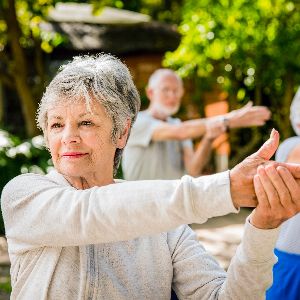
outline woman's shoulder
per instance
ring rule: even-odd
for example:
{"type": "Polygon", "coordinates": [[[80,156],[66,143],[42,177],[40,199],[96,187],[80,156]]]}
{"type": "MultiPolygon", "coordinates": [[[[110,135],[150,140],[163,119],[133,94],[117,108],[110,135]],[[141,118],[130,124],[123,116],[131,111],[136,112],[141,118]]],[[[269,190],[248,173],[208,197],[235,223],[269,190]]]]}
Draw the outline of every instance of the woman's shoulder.
{"type": "Polygon", "coordinates": [[[63,176],[57,172],[52,171],[48,174],[27,173],[19,175],[10,180],[4,187],[2,191],[1,200],[2,206],[6,199],[12,200],[10,199],[14,198],[18,198],[19,196],[23,196],[27,194],[27,193],[38,192],[38,190],[48,187],[52,185],[67,185],[67,183],[63,176]]]}
{"type": "Polygon", "coordinates": [[[15,206],[19,204],[18,199],[26,197],[28,193],[35,190],[40,184],[40,178],[46,177],[43,175],[31,173],[25,173],[27,174],[22,174],[15,177],[8,182],[4,187],[1,194],[1,207],[4,217],[10,209],[15,206]]]}
{"type": "Polygon", "coordinates": [[[17,176],[13,178],[4,186],[3,190],[14,188],[19,186],[24,187],[31,181],[33,181],[41,179],[47,176],[45,176],[45,175],[33,173],[26,173],[17,176]]]}
{"type": "Polygon", "coordinates": [[[48,174],[26,173],[17,176],[10,180],[5,186],[3,190],[12,188],[14,189],[20,187],[25,188],[30,186],[33,184],[36,186],[41,183],[47,184],[48,183],[54,183],[62,185],[69,185],[67,181],[63,176],[63,175],[59,173],[55,170],[51,170],[48,174]]]}

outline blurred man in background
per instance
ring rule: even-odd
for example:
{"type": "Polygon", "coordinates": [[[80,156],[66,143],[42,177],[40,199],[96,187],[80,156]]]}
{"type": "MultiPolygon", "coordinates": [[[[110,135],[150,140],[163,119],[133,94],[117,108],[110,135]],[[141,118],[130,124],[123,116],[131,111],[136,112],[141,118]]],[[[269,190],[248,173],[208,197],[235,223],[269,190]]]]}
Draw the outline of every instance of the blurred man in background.
{"type": "Polygon", "coordinates": [[[256,126],[264,125],[266,121],[270,118],[271,114],[267,107],[259,106],[253,106],[250,102],[242,108],[220,116],[190,120],[182,122],[179,119],[170,117],[178,112],[184,92],[183,82],[180,77],[173,71],[169,69],[158,69],[150,76],[146,92],[148,98],[150,102],[148,109],[140,112],[136,121],[132,128],[132,131],[123,155],[122,166],[125,179],[130,180],[159,179],[177,179],[186,174],[193,176],[199,176],[201,173],[209,158],[213,141],[220,135],[230,128],[234,128],[256,126]],[[192,139],[202,137],[201,143],[194,150],[192,139]]]}

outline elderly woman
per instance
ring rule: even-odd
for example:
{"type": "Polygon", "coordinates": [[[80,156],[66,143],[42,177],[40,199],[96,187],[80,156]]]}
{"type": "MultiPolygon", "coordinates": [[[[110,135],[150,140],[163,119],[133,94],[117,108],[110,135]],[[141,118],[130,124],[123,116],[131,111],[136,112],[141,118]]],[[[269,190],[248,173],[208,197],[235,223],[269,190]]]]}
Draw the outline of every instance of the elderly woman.
{"type": "MultiPolygon", "coordinates": [[[[140,100],[128,70],[118,59],[108,55],[101,55],[92,57],[78,57],[61,69],[48,87],[41,101],[37,120],[42,129],[56,170],[46,175],[25,174],[15,178],[7,184],[2,193],[2,206],[11,263],[12,299],[169,299],[172,287],[180,299],[263,299],[266,288],[272,283],[272,267],[275,262],[273,250],[280,223],[299,209],[287,209],[292,201],[285,194],[297,195],[300,189],[293,177],[300,177],[300,167],[285,165],[287,184],[280,184],[268,190],[267,198],[258,196],[259,204],[245,225],[245,234],[227,274],[197,241],[194,234],[186,224],[194,222],[205,222],[207,218],[237,211],[240,206],[257,205],[252,181],[258,165],[267,165],[259,174],[265,184],[278,180],[279,176],[275,163],[266,163],[277,148],[279,134],[273,130],[271,138],[260,150],[230,171],[210,176],[195,178],[187,176],[175,181],[155,181],[121,182],[113,179],[131,128],[139,108],[140,100]],[[285,192],[273,201],[278,189],[285,192]],[[272,200],[272,206],[265,206],[272,200]]],[[[260,193],[261,186],[256,187],[260,193]]]]}

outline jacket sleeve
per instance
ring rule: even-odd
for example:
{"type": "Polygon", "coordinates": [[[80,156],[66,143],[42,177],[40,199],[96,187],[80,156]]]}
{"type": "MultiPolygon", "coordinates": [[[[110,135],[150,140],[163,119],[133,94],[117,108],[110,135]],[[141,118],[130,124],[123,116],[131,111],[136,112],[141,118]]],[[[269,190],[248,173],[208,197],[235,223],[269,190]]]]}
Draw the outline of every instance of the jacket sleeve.
{"type": "Polygon", "coordinates": [[[265,292],[272,282],[272,267],[276,262],[276,258],[273,252],[274,246],[278,235],[279,229],[266,230],[258,229],[251,225],[247,219],[245,226],[244,235],[241,243],[238,247],[235,255],[232,259],[227,274],[198,242],[195,235],[187,225],[183,228],[179,234],[175,231],[169,233],[168,242],[171,252],[174,270],[173,287],[179,299],[206,299],[211,300],[216,299],[221,300],[236,299],[255,300],[265,299],[265,292]]]}
{"type": "Polygon", "coordinates": [[[82,190],[77,190],[72,187],[59,184],[46,176],[34,174],[26,174],[16,177],[5,186],[1,198],[1,202],[5,225],[7,238],[12,246],[10,252],[23,252],[40,246],[70,246],[110,242],[133,239],[143,235],[148,235],[170,230],[180,225],[194,222],[201,223],[211,217],[225,214],[236,211],[232,203],[229,187],[229,173],[225,172],[209,176],[200,177],[196,179],[185,175],[181,180],[167,181],[153,181],[125,182],[82,190]]]}

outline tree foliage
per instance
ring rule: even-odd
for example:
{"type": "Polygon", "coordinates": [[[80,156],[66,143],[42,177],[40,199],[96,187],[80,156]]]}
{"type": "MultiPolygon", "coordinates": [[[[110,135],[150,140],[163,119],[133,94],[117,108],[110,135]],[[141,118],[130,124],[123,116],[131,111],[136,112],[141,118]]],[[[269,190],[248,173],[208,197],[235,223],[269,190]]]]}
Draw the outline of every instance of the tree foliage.
{"type": "Polygon", "coordinates": [[[35,1],[31,0],[27,1],[21,0],[3,0],[0,4],[0,79],[3,84],[17,92],[20,102],[25,123],[25,129],[28,136],[35,136],[38,132],[35,123],[35,114],[37,107],[37,100],[40,96],[44,87],[45,75],[43,56],[43,52],[49,52],[52,48],[62,42],[60,36],[55,34],[51,35],[42,31],[39,26],[40,22],[44,20],[47,11],[55,2],[55,0],[39,0],[35,1]]]}
{"type": "MultiPolygon", "coordinates": [[[[35,136],[38,132],[35,123],[35,114],[37,107],[37,103],[45,87],[46,80],[45,63],[45,53],[49,53],[57,46],[64,42],[63,37],[56,33],[43,31],[40,24],[46,20],[48,12],[59,0],[0,0],[0,80],[2,84],[17,92],[21,107],[25,124],[25,132],[27,136],[35,136]]],[[[72,2],[89,3],[93,4],[95,13],[101,13],[101,9],[105,6],[109,6],[126,9],[149,14],[155,19],[170,21],[180,20],[180,5],[183,0],[170,1],[128,0],[130,1],[112,0],[92,0],[88,1],[68,0],[62,2],[72,2]]]]}
{"type": "Polygon", "coordinates": [[[181,10],[184,0],[105,0],[101,1],[95,0],[91,0],[91,2],[94,6],[96,10],[100,8],[100,9],[104,6],[110,6],[122,9],[124,9],[141,13],[151,16],[155,20],[156,20],[178,24],[181,19],[181,10]]]}
{"type": "Polygon", "coordinates": [[[236,106],[239,102],[243,103],[250,98],[254,100],[255,104],[264,104],[270,106],[273,112],[274,125],[280,130],[282,137],[286,137],[291,134],[288,117],[290,103],[294,93],[296,85],[300,83],[300,5],[298,1],[280,0],[201,0],[197,1],[187,0],[183,8],[183,20],[179,28],[182,35],[182,42],[176,51],[167,54],[165,64],[176,68],[182,76],[188,76],[197,75],[202,87],[208,88],[216,84],[229,92],[232,107],[236,106]]]}

